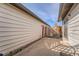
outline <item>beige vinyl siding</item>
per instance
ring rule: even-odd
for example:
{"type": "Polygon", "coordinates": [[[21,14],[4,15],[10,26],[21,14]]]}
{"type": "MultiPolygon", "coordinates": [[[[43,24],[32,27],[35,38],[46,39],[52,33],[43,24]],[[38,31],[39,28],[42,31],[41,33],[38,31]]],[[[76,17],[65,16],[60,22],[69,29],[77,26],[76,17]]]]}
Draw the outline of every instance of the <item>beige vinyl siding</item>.
{"type": "Polygon", "coordinates": [[[4,53],[2,54],[8,53],[8,52],[18,48],[32,42],[33,41],[34,41],[42,37],[42,25],[46,26],[44,24],[39,21],[37,21],[39,20],[33,17],[27,13],[26,13],[23,11],[19,9],[12,5],[8,4],[0,4],[0,53],[4,53]]]}
{"type": "Polygon", "coordinates": [[[67,25],[67,30],[68,34],[67,32],[68,41],[71,46],[74,46],[79,45],[79,4],[74,8],[73,9],[70,13],[70,17],[69,15],[68,20],[66,24],[65,23],[64,26],[65,28],[65,25],[67,25]]]}
{"type": "Polygon", "coordinates": [[[77,45],[79,45],[79,14],[75,16],[70,20],[75,20],[73,21],[68,23],[68,35],[69,41],[72,46],[77,45]]]}

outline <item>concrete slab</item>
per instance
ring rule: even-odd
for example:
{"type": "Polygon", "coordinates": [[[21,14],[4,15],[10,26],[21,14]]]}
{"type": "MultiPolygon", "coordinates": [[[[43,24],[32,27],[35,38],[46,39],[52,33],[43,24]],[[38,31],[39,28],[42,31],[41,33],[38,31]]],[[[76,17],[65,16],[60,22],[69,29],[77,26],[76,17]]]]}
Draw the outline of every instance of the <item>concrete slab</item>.
{"type": "Polygon", "coordinates": [[[49,46],[48,48],[45,44],[47,44],[45,43],[50,44],[48,46],[52,45],[49,43],[53,43],[53,40],[55,39],[51,38],[44,38],[40,40],[31,45],[20,52],[15,55],[16,56],[57,56],[61,55],[57,52],[51,50],[49,46]]]}

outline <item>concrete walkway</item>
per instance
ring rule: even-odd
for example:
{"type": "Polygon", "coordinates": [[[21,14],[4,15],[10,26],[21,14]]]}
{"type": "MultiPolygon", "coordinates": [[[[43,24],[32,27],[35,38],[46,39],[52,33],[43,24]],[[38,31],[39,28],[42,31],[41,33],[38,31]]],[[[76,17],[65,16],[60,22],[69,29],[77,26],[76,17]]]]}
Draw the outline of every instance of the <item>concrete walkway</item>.
{"type": "Polygon", "coordinates": [[[54,38],[44,38],[34,43],[20,52],[15,55],[16,56],[59,56],[60,54],[51,50],[50,48],[53,48],[51,46],[54,40],[58,40],[54,38]]]}

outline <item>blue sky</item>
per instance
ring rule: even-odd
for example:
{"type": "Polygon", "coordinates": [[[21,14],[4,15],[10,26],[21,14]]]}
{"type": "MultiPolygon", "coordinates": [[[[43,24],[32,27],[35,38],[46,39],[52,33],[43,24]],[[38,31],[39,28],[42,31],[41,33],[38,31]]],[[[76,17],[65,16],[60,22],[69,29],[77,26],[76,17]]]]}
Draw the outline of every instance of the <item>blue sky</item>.
{"type": "MultiPolygon", "coordinates": [[[[22,4],[34,13],[39,17],[45,22],[51,26],[55,26],[53,25],[57,22],[58,18],[59,10],[59,5],[61,4],[57,3],[24,3],[26,4],[22,4]]],[[[59,22],[58,25],[62,26],[62,22],[59,22]]]]}

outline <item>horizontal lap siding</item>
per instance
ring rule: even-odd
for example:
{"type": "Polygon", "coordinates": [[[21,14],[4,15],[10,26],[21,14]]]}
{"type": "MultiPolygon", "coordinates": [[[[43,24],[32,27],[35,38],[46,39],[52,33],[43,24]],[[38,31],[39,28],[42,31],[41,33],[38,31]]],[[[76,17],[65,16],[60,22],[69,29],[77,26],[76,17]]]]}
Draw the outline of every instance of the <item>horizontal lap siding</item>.
{"type": "Polygon", "coordinates": [[[26,13],[11,5],[7,4],[0,4],[0,53],[6,53],[10,51],[18,48],[29,43],[38,39],[42,37],[42,29],[41,25],[44,25],[36,19],[31,16],[30,15],[26,13]]]}
{"type": "Polygon", "coordinates": [[[79,45],[79,6],[78,4],[75,8],[75,9],[72,10],[70,18],[68,22],[68,34],[69,42],[72,46],[77,45],[79,45]]]}

